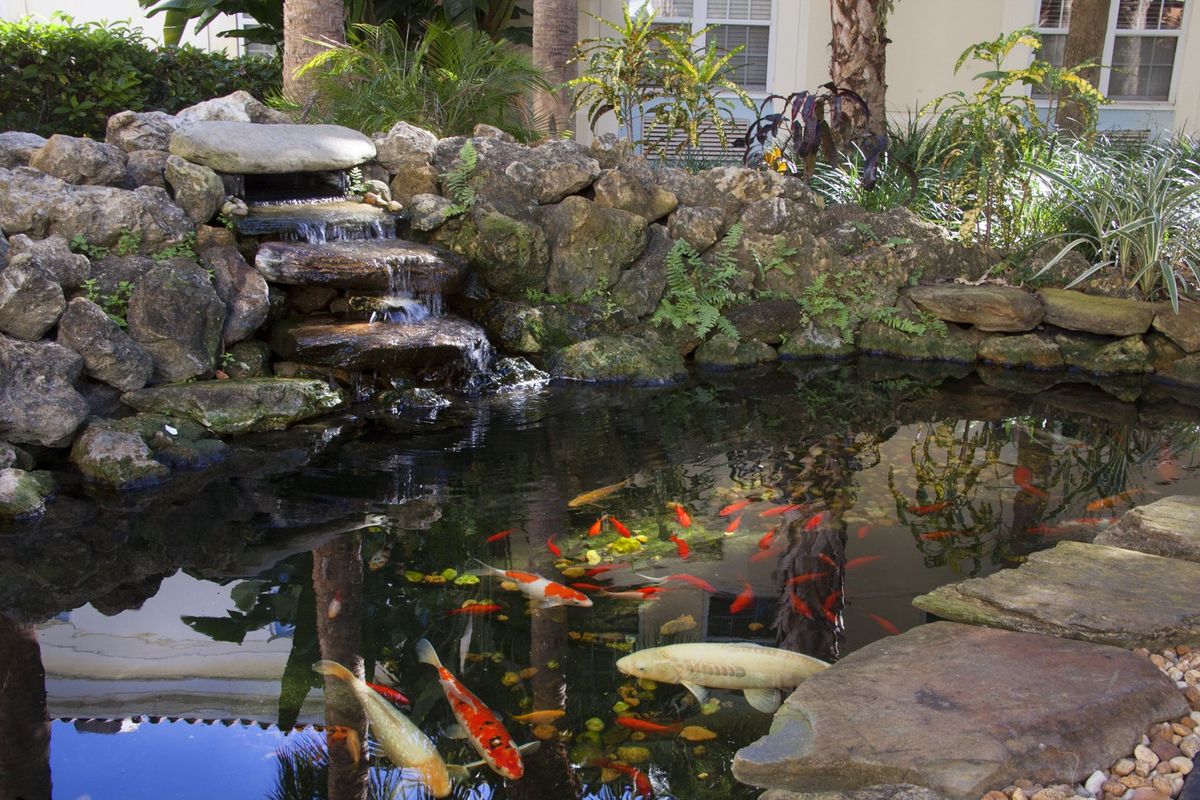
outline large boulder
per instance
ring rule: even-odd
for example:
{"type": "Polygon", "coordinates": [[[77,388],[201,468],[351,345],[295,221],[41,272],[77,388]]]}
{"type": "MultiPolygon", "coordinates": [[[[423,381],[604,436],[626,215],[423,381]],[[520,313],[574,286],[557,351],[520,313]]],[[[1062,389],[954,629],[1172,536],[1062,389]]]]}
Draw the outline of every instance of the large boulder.
{"type": "Polygon", "coordinates": [[[604,172],[594,185],[595,202],[599,207],[615,208],[636,214],[651,222],[662,219],[676,209],[678,201],[674,194],[637,174],[633,170],[617,168],[604,172]]]}
{"type": "Polygon", "coordinates": [[[266,321],[269,310],[269,288],[265,279],[259,271],[249,265],[234,245],[218,245],[200,249],[199,256],[204,266],[213,272],[217,295],[225,305],[226,316],[222,334],[222,341],[226,347],[248,338],[266,321]]]}
{"type": "Polygon", "coordinates": [[[639,385],[654,385],[671,383],[684,379],[687,374],[686,366],[677,352],[661,343],[653,336],[602,336],[579,342],[554,353],[546,367],[553,377],[592,382],[624,382],[639,385]]]}
{"type": "Polygon", "coordinates": [[[522,156],[505,170],[510,178],[519,182],[531,181],[536,190],[536,198],[539,205],[558,203],[566,197],[584,190],[600,175],[600,166],[585,147],[571,140],[556,139],[532,148],[523,148],[522,156]]]}
{"type": "Polygon", "coordinates": [[[798,329],[808,321],[808,316],[801,304],[793,300],[774,299],[770,300],[760,300],[730,308],[724,314],[736,328],[742,338],[756,339],[769,344],[778,345],[787,340],[792,332],[798,329]]]}
{"type": "Polygon", "coordinates": [[[757,786],[808,792],[832,792],[889,784],[916,784],[955,800],[971,800],[1019,780],[1074,784],[1126,755],[1151,723],[1179,717],[1188,711],[1182,695],[1148,660],[1122,649],[1048,637],[938,622],[872,643],[802,683],[775,716],[770,734],[736,753],[732,766],[735,778],[757,786]]]}
{"type": "Polygon", "coordinates": [[[440,247],[396,239],[337,240],[321,244],[309,244],[302,242],[268,242],[259,247],[254,268],[272,283],[314,287],[323,286],[379,292],[405,291],[423,295],[439,293],[452,294],[459,290],[465,273],[465,263],[459,256],[440,247]]]}
{"type": "Polygon", "coordinates": [[[354,130],[336,125],[259,124],[233,121],[202,121],[181,125],[171,138],[170,152],[193,163],[224,173],[257,174],[342,170],[357,166],[373,159],[376,155],[375,146],[371,139],[354,130]]]}
{"type": "Polygon", "coordinates": [[[429,131],[402,121],[397,123],[386,133],[377,133],[372,137],[376,148],[376,161],[390,173],[395,175],[413,167],[428,166],[437,147],[438,139],[436,135],[429,131]]]}
{"type": "Polygon", "coordinates": [[[153,357],[156,379],[169,382],[184,380],[211,372],[221,343],[226,307],[216,292],[205,269],[188,258],[174,258],[155,266],[137,284],[129,301],[127,318],[129,334],[153,357]]]}
{"type": "Polygon", "coordinates": [[[112,295],[120,293],[122,284],[129,286],[136,286],[148,272],[156,266],[157,262],[150,257],[138,255],[118,256],[110,254],[92,263],[90,276],[94,283],[97,295],[112,295]]]}
{"type": "Polygon", "coordinates": [[[77,468],[87,481],[118,490],[133,489],[160,483],[170,477],[170,468],[154,459],[151,450],[139,435],[113,430],[101,425],[89,425],[73,444],[70,455],[70,462],[77,468]]]}
{"type": "Polygon", "coordinates": [[[410,224],[413,230],[421,232],[429,232],[438,228],[458,213],[458,207],[451,199],[430,193],[418,193],[411,196],[409,200],[412,217],[410,224]]]}
{"type": "Polygon", "coordinates": [[[95,303],[83,297],[76,297],[67,306],[58,326],[58,342],[80,354],[83,358],[86,375],[122,391],[140,389],[150,380],[153,370],[153,361],[150,355],[95,303]]]}
{"type": "Polygon", "coordinates": [[[203,121],[230,121],[263,124],[286,124],[292,121],[286,114],[270,108],[244,90],[238,90],[228,95],[204,101],[183,109],[174,115],[179,124],[203,121]]]}
{"type": "Polygon", "coordinates": [[[646,245],[642,252],[619,276],[609,293],[612,302],[631,319],[642,319],[654,313],[658,306],[666,287],[666,259],[674,243],[663,225],[654,224],[647,227],[646,245]]]}
{"type": "Polygon", "coordinates": [[[1200,562],[1200,496],[1172,496],[1129,510],[1116,524],[1109,527],[1096,537],[1095,543],[1167,557],[1200,562]]]}
{"type": "Polygon", "coordinates": [[[281,357],[307,364],[351,370],[377,370],[391,374],[457,365],[470,372],[482,366],[490,353],[490,346],[483,330],[475,324],[455,317],[443,316],[402,324],[342,323],[330,318],[300,318],[276,325],[272,332],[271,346],[281,357]]]}
{"type": "Polygon", "coordinates": [[[332,411],[344,403],[345,399],[341,392],[318,380],[275,378],[258,378],[204,382],[145,389],[124,395],[123,402],[141,411],[188,417],[217,434],[224,435],[283,429],[296,422],[332,411]]]}
{"type": "Polygon", "coordinates": [[[28,263],[46,273],[51,279],[65,288],[74,289],[79,288],[90,276],[90,262],[86,256],[72,252],[66,240],[61,236],[55,235],[42,239],[33,240],[22,234],[17,234],[10,239],[12,263],[17,264],[28,263]]]}
{"type": "Polygon", "coordinates": [[[118,186],[125,180],[126,157],[123,151],[116,146],[84,138],[55,134],[30,159],[30,166],[72,184],[87,185],[118,186]]]}
{"type": "Polygon", "coordinates": [[[685,241],[700,253],[720,240],[725,230],[725,214],[721,209],[712,207],[702,207],[680,206],[668,217],[668,229],[672,239],[685,241]]]}
{"type": "Polygon", "coordinates": [[[83,359],[73,351],[52,342],[26,342],[0,335],[0,437],[17,444],[35,444],[54,447],[66,444],[89,412],[87,401],[73,388],[83,369],[83,359]]]}
{"type": "Polygon", "coordinates": [[[1060,351],[1066,366],[1097,375],[1143,374],[1151,371],[1151,354],[1148,346],[1141,336],[1135,335],[1116,340],[1084,334],[1062,334],[1052,337],[1060,351]]]}
{"type": "Polygon", "coordinates": [[[124,187],[134,189],[141,186],[157,187],[165,190],[169,187],[166,178],[166,164],[171,155],[164,150],[137,150],[128,154],[124,187]]]}
{"type": "Polygon", "coordinates": [[[28,166],[33,154],[46,144],[47,140],[42,136],[32,133],[16,131],[0,132],[0,168],[9,169],[17,167],[28,166]]]}
{"type": "Polygon", "coordinates": [[[61,285],[28,258],[20,262],[10,263],[0,274],[0,332],[22,339],[36,341],[55,325],[65,308],[65,300],[61,285]]]}
{"type": "Polygon", "coordinates": [[[1045,309],[1044,322],[1064,329],[1089,333],[1122,337],[1143,334],[1148,330],[1160,307],[1155,304],[1117,298],[1089,295],[1076,291],[1048,288],[1037,291],[1045,309]]]}
{"type": "Polygon", "coordinates": [[[184,211],[192,222],[197,225],[208,222],[222,206],[226,195],[223,181],[213,170],[192,163],[175,155],[170,155],[166,161],[164,175],[173,190],[175,201],[184,211]]]}
{"type": "Polygon", "coordinates": [[[727,370],[752,366],[776,361],[780,358],[778,352],[768,344],[754,339],[735,340],[723,334],[717,334],[700,344],[694,352],[694,360],[697,367],[712,370],[727,370]]]}
{"type": "Polygon", "coordinates": [[[1012,367],[1019,367],[1042,370],[1061,369],[1064,365],[1062,354],[1057,344],[1049,338],[1033,334],[1013,336],[997,336],[986,339],[979,344],[978,356],[981,361],[1012,367]]]}
{"type": "Polygon", "coordinates": [[[167,151],[170,139],[179,123],[178,118],[160,111],[136,112],[126,110],[113,115],[107,121],[105,141],[128,153],[141,150],[158,151],[167,151]]]}
{"type": "Polygon", "coordinates": [[[143,253],[155,253],[169,245],[180,243],[194,228],[185,214],[163,189],[145,186],[132,191],[102,186],[74,186],[30,167],[11,170],[0,169],[0,227],[8,234],[24,233],[37,240],[56,233],[69,241],[78,236],[95,246],[112,247],[126,234],[136,237],[143,253]]]}
{"type": "Polygon", "coordinates": [[[1043,309],[1036,295],[1014,287],[986,285],[979,286],[951,285],[916,286],[907,292],[909,299],[918,307],[945,321],[970,324],[983,331],[1006,332],[1023,332],[1031,330],[1042,321],[1043,309]]]}
{"type": "Polygon", "coordinates": [[[0,520],[26,520],[39,518],[45,511],[47,498],[53,494],[54,484],[49,472],[29,472],[14,468],[2,468],[0,472],[0,520]]]}
{"type": "Polygon", "coordinates": [[[550,247],[550,264],[546,282],[548,291],[554,294],[578,295],[593,287],[607,288],[616,284],[622,270],[631,265],[646,245],[646,219],[635,214],[612,208],[603,208],[583,197],[570,197],[558,204],[547,208],[541,218],[550,247]]]}
{"type": "Polygon", "coordinates": [[[1127,647],[1141,646],[1154,649],[1181,644],[1196,647],[1200,642],[1200,564],[1101,545],[1066,541],[1049,550],[1033,553],[1018,569],[1004,570],[987,577],[942,586],[913,600],[915,606],[945,619],[1127,647]],[[1129,586],[1170,586],[1167,603],[1159,592],[1129,592],[1129,586]]]}
{"type": "Polygon", "coordinates": [[[504,296],[523,296],[529,290],[545,290],[549,260],[549,250],[545,233],[539,226],[478,205],[465,215],[445,224],[434,232],[433,241],[466,257],[471,267],[488,289],[504,296]]]}
{"type": "Polygon", "coordinates": [[[1153,328],[1167,337],[1187,353],[1200,352],[1200,303],[1181,301],[1178,314],[1168,307],[1158,311],[1153,320],[1153,328]]]}

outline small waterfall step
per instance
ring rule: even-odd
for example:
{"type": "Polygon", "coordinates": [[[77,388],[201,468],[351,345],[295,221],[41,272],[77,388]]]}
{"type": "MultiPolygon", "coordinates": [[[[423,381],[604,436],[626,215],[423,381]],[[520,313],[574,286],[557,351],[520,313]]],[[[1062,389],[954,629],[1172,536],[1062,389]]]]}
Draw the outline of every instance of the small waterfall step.
{"type": "Polygon", "coordinates": [[[320,243],[345,240],[395,239],[397,214],[360,202],[349,200],[324,200],[317,202],[286,202],[252,205],[248,215],[236,220],[237,233],[247,236],[278,236],[300,241],[320,243]]]}
{"type": "Polygon", "coordinates": [[[344,322],[331,315],[291,319],[277,324],[272,335],[272,348],[284,358],[307,364],[355,370],[376,370],[391,372],[426,369],[456,362],[473,372],[486,368],[491,358],[491,347],[482,328],[466,320],[452,316],[433,317],[407,324],[344,322]]]}
{"type": "Polygon", "coordinates": [[[397,239],[363,239],[311,244],[300,242],[267,242],[259,248],[255,261],[256,269],[271,283],[364,290],[378,292],[410,291],[420,294],[453,295],[461,288],[467,265],[461,257],[443,248],[397,239]]]}

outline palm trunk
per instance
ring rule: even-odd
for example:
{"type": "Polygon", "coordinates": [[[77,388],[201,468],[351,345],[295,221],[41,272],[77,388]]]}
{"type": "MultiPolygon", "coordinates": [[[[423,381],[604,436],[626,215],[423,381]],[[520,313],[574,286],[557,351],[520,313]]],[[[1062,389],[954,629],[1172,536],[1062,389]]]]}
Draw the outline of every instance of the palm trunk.
{"type": "MultiPolygon", "coordinates": [[[[567,65],[578,39],[578,0],[533,0],[533,63],[543,70],[548,81],[553,87],[560,87],[574,76],[574,67],[567,65]]],[[[545,125],[551,135],[557,135],[575,128],[571,107],[571,96],[568,90],[560,88],[553,92],[539,91],[535,97],[534,110],[538,122],[545,125]]]]}
{"type": "Polygon", "coordinates": [[[885,106],[886,83],[885,79],[886,21],[887,9],[894,0],[830,0],[832,27],[830,75],[834,84],[857,92],[866,102],[870,115],[866,128],[872,133],[883,133],[886,127],[885,106]]]}
{"type": "Polygon", "coordinates": [[[36,632],[32,625],[15,621],[0,613],[0,701],[0,728],[4,733],[4,743],[0,747],[0,800],[51,800],[51,776],[49,755],[51,728],[48,715],[44,672],[36,632]]]}
{"type": "MultiPolygon", "coordinates": [[[[1110,0],[1073,0],[1064,52],[1063,67],[1072,67],[1092,59],[1098,64],[1102,57],[1110,12],[1110,0]]],[[[1060,97],[1054,123],[1063,131],[1080,137],[1095,125],[1087,105],[1067,99],[1068,95],[1065,91],[1060,97]]],[[[1094,86],[1099,86],[1100,68],[1096,66],[1079,73],[1094,86]]]]}
{"type": "Polygon", "coordinates": [[[342,0],[284,0],[284,23],[283,90],[285,96],[297,104],[306,105],[311,101],[316,92],[311,76],[297,78],[295,73],[310,60],[325,49],[321,43],[345,43],[345,10],[342,0]]]}

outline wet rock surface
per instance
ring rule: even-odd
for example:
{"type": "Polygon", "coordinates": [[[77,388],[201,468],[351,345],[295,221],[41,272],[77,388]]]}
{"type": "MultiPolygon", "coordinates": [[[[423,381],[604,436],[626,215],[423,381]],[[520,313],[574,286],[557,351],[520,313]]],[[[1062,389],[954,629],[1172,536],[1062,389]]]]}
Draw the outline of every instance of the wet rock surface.
{"type": "Polygon", "coordinates": [[[73,351],[52,342],[27,342],[0,335],[0,436],[15,444],[33,444],[49,446],[64,446],[89,413],[88,404],[74,387],[83,369],[83,359],[73,351]]]}
{"type": "Polygon", "coordinates": [[[1039,290],[1038,294],[1045,307],[1044,323],[1069,330],[1115,336],[1139,335],[1146,332],[1159,311],[1159,307],[1155,304],[1117,298],[1089,295],[1077,291],[1049,288],[1039,290]]]}
{"type": "Polygon", "coordinates": [[[1032,554],[1019,568],[944,586],[914,599],[914,605],[939,617],[974,624],[1045,634],[1128,647],[1144,646],[1153,648],[1171,644],[1200,645],[1200,564],[1096,544],[1062,542],[1053,549],[1032,554]],[[1130,591],[1130,586],[1172,586],[1172,602],[1164,604],[1154,592],[1130,591]]]}
{"type": "Polygon", "coordinates": [[[421,293],[455,294],[461,285],[466,265],[461,257],[440,247],[394,239],[336,241],[318,245],[296,242],[269,242],[259,248],[254,267],[270,282],[285,284],[385,291],[393,288],[421,293]]]}
{"type": "Polygon", "coordinates": [[[1173,496],[1130,510],[1114,525],[1105,530],[1094,540],[1096,544],[1108,545],[1165,557],[1200,562],[1200,496],[1173,496]]]}
{"type": "Polygon", "coordinates": [[[1177,689],[1146,661],[1122,649],[1050,637],[939,622],[870,644],[803,683],[785,702],[766,737],[737,752],[732,769],[738,779],[754,785],[796,791],[838,791],[884,784],[916,784],[962,800],[974,800],[988,790],[1019,778],[1074,783],[1124,754],[1149,723],[1185,714],[1187,706],[1177,689]]]}
{"type": "Polygon", "coordinates": [[[84,361],[86,374],[119,390],[128,391],[141,388],[150,380],[153,370],[153,358],[95,303],[83,297],[76,297],[69,303],[59,323],[58,342],[80,354],[84,361]]]}
{"type": "Polygon", "coordinates": [[[29,520],[38,518],[45,512],[47,499],[52,496],[54,489],[53,479],[48,472],[30,472],[10,467],[0,469],[0,520],[29,520]]]}
{"type": "Polygon", "coordinates": [[[175,258],[154,266],[137,283],[128,302],[128,333],[153,358],[155,376],[162,381],[180,381],[213,371],[225,320],[225,305],[217,294],[206,270],[188,258],[175,258]]]}
{"type": "Polygon", "coordinates": [[[299,319],[277,326],[272,335],[272,348],[282,357],[309,364],[350,369],[377,369],[385,371],[419,370],[449,364],[470,365],[490,349],[483,329],[465,320],[449,316],[429,318],[408,324],[368,323],[343,323],[329,317],[299,319]]]}
{"type": "Polygon", "coordinates": [[[70,457],[71,462],[87,480],[118,490],[137,488],[157,484],[170,476],[170,469],[154,459],[150,449],[141,438],[135,434],[108,429],[101,426],[91,425],[74,441],[70,457]]]}
{"type": "Polygon", "coordinates": [[[686,378],[687,371],[682,359],[677,352],[651,337],[617,336],[602,336],[579,342],[556,352],[549,361],[547,368],[552,377],[595,382],[626,382],[638,385],[647,385],[671,383],[686,378]]]}
{"type": "Polygon", "coordinates": [[[940,285],[914,287],[906,294],[918,307],[946,321],[970,324],[984,331],[1011,332],[1029,331],[1043,320],[1043,308],[1036,296],[1021,289],[999,286],[973,286],[940,285]]]}
{"type": "Polygon", "coordinates": [[[327,413],[342,405],[345,400],[344,396],[321,381],[302,379],[268,378],[215,381],[146,389],[124,395],[121,401],[140,411],[187,417],[220,435],[279,430],[299,421],[327,413]]]}

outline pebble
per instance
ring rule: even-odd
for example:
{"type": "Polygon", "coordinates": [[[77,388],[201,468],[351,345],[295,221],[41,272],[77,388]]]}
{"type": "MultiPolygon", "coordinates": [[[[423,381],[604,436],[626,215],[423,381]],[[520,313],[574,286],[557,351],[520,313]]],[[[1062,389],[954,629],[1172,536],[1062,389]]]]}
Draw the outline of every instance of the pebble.
{"type": "Polygon", "coordinates": [[[1019,787],[1015,787],[1010,796],[1012,800],[1027,800],[1027,796],[1028,797],[1023,789],[1019,787]]]}
{"type": "Polygon", "coordinates": [[[1147,779],[1141,775],[1135,774],[1130,774],[1119,779],[1121,783],[1130,789],[1140,788],[1147,785],[1147,779]]]}
{"type": "Polygon", "coordinates": [[[1151,779],[1151,787],[1169,796],[1172,794],[1172,783],[1166,776],[1156,776],[1151,779]]]}
{"type": "Polygon", "coordinates": [[[1177,757],[1170,759],[1170,765],[1173,772],[1183,775],[1189,774],[1192,770],[1194,765],[1191,759],[1181,755],[1177,757]]]}
{"type": "Polygon", "coordinates": [[[1136,764],[1132,759],[1126,758],[1122,758],[1114,764],[1111,771],[1114,776],[1123,777],[1130,774],[1134,771],[1136,764]]]}
{"type": "Polygon", "coordinates": [[[1103,784],[1102,789],[1106,795],[1112,795],[1121,796],[1130,788],[1118,781],[1114,780],[1108,780],[1103,784]]]}
{"type": "Polygon", "coordinates": [[[1189,758],[1194,758],[1200,750],[1200,735],[1192,733],[1182,739],[1179,746],[1182,755],[1189,758]]]}
{"type": "Polygon", "coordinates": [[[986,793],[980,800],[1008,800],[1008,797],[1003,791],[994,790],[986,793]]]}
{"type": "Polygon", "coordinates": [[[1126,800],[1170,800],[1170,795],[1161,792],[1151,787],[1141,787],[1132,792],[1126,800]]]}
{"type": "Polygon", "coordinates": [[[1172,758],[1181,755],[1181,751],[1172,743],[1166,739],[1156,737],[1151,743],[1150,748],[1160,761],[1168,761],[1172,758]]]}
{"type": "Polygon", "coordinates": [[[1033,794],[1031,800],[1066,800],[1074,794],[1070,791],[1065,792],[1057,788],[1045,788],[1033,794]]]}
{"type": "Polygon", "coordinates": [[[1149,768],[1153,768],[1160,761],[1160,757],[1149,747],[1145,745],[1137,745],[1134,750],[1134,756],[1137,762],[1149,764],[1149,768]]]}
{"type": "Polygon", "coordinates": [[[1108,778],[1106,774],[1100,770],[1096,770],[1088,777],[1084,783],[1084,788],[1090,795],[1095,796],[1099,795],[1102,791],[1104,785],[1108,778]]]}

